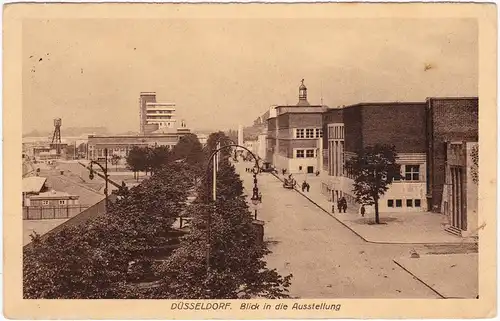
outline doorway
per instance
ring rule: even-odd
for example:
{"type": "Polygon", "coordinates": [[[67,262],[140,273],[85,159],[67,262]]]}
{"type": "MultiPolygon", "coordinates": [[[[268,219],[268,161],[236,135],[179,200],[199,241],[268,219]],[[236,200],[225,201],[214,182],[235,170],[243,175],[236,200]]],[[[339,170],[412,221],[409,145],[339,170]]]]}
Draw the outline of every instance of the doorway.
{"type": "Polygon", "coordinates": [[[314,173],[314,166],[308,166],[307,169],[307,173],[310,174],[314,173]]]}
{"type": "Polygon", "coordinates": [[[466,202],[464,182],[464,171],[462,167],[455,166],[450,168],[451,177],[452,197],[450,206],[451,208],[451,220],[452,226],[465,231],[467,230],[467,223],[466,202]]]}

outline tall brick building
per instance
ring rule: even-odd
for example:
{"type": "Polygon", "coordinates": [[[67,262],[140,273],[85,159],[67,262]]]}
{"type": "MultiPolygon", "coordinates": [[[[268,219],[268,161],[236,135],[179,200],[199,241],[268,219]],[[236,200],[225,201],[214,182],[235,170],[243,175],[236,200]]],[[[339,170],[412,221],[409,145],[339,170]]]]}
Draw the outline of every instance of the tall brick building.
{"type": "Polygon", "coordinates": [[[288,173],[314,173],[319,170],[319,158],[317,153],[319,140],[322,136],[322,114],[327,108],[322,105],[311,105],[307,99],[307,89],[302,79],[302,83],[299,88],[299,102],[295,105],[284,105],[274,106],[271,108],[267,122],[268,126],[267,145],[266,161],[271,162],[279,170],[286,169],[288,173]]]}
{"type": "Polygon", "coordinates": [[[393,184],[389,191],[380,199],[380,211],[422,211],[426,209],[426,164],[425,103],[395,103],[363,103],[336,109],[330,109],[323,114],[324,123],[323,128],[325,134],[323,140],[323,156],[322,189],[329,199],[336,200],[341,197],[345,197],[353,203],[354,199],[352,190],[353,180],[345,170],[345,162],[368,146],[376,144],[383,144],[394,145],[398,153],[402,174],[406,179],[393,184]]]}

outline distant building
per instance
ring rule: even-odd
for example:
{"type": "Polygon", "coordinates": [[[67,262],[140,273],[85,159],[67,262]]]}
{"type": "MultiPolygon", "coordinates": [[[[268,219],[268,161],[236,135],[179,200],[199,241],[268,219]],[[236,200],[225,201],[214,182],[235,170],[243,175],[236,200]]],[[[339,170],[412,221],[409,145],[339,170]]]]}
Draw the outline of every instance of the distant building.
{"type": "Polygon", "coordinates": [[[178,141],[185,133],[176,133],[140,135],[127,135],[105,136],[96,136],[92,135],[88,137],[88,153],[87,158],[93,160],[104,160],[105,154],[104,148],[107,148],[109,159],[114,154],[125,158],[133,147],[145,147],[166,146],[170,148],[176,145],[178,141]]]}
{"type": "Polygon", "coordinates": [[[238,145],[243,146],[244,144],[244,138],[243,127],[244,126],[240,125],[238,127],[238,145]]]}
{"type": "Polygon", "coordinates": [[[182,121],[180,126],[177,126],[177,122],[175,116],[175,104],[171,103],[158,103],[156,100],[156,93],[152,92],[141,92],[139,100],[140,118],[140,130],[141,134],[137,135],[89,135],[87,145],[87,159],[96,160],[104,160],[105,156],[105,149],[108,148],[108,159],[115,155],[122,157],[127,157],[130,150],[134,147],[145,147],[166,146],[170,148],[176,145],[181,136],[191,133],[184,120],[182,121]]]}
{"type": "Polygon", "coordinates": [[[25,206],[30,203],[29,202],[29,197],[34,196],[32,195],[37,195],[47,190],[46,183],[47,178],[35,176],[30,176],[32,177],[27,177],[23,178],[22,185],[22,194],[23,206],[25,206]]]}
{"type": "Polygon", "coordinates": [[[303,79],[299,89],[299,102],[295,105],[279,105],[270,110],[269,117],[267,121],[268,127],[266,161],[271,162],[280,171],[285,168],[288,173],[299,174],[314,174],[318,169],[318,157],[317,152],[319,139],[323,136],[322,114],[328,107],[321,105],[311,105],[307,99],[307,90],[303,79]]]}
{"type": "Polygon", "coordinates": [[[174,103],[161,103],[156,101],[156,92],[141,92],[139,100],[140,120],[140,134],[149,134],[160,129],[176,129],[176,122],[175,113],[176,109],[174,103]]]}
{"type": "Polygon", "coordinates": [[[79,196],[70,194],[65,192],[61,192],[53,190],[50,191],[37,194],[39,195],[34,195],[29,197],[26,206],[44,206],[53,207],[69,205],[79,205],[79,196]]]}
{"type": "Polygon", "coordinates": [[[30,195],[25,198],[23,204],[23,219],[28,220],[53,219],[66,219],[74,216],[82,212],[87,206],[80,205],[78,195],[73,195],[68,193],[52,190],[47,192],[41,192],[35,195],[30,195]]]}

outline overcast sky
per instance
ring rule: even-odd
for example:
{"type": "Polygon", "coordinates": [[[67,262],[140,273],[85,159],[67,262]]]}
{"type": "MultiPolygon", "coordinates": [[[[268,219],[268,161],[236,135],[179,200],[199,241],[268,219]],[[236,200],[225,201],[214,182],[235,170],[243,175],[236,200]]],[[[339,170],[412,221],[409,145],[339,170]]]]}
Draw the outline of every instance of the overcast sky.
{"type": "Polygon", "coordinates": [[[78,20],[26,20],[23,24],[23,132],[52,129],[52,118],[63,117],[63,127],[84,126],[106,126],[111,132],[137,131],[139,127],[138,97],[141,91],[156,91],[158,102],[176,102],[178,118],[186,120],[188,126],[201,129],[237,128],[238,123],[248,125],[273,104],[295,104],[298,100],[298,87],[303,77],[307,86],[309,102],[317,105],[322,101],[330,107],[373,101],[423,101],[430,96],[476,96],[478,83],[478,32],[475,20],[377,19],[362,19],[302,20],[298,19],[252,20],[213,20],[190,19],[182,20],[120,19],[78,20]]]}

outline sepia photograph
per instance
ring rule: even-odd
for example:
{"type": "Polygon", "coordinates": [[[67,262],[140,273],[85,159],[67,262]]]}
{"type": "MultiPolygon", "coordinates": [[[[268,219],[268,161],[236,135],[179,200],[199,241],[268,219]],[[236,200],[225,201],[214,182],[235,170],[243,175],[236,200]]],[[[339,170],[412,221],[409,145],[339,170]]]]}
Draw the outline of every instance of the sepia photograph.
{"type": "MultiPolygon", "coordinates": [[[[496,100],[494,89],[484,95],[480,87],[480,21],[473,16],[353,15],[353,6],[345,14],[299,14],[309,5],[288,5],[281,17],[267,5],[231,5],[241,16],[228,14],[227,5],[214,5],[206,14],[188,15],[203,5],[126,5],[128,17],[115,5],[80,7],[85,14],[78,15],[80,5],[50,4],[26,9],[26,17],[16,20],[17,116],[10,118],[4,105],[4,126],[18,126],[19,137],[8,154],[14,167],[21,162],[23,170],[5,174],[4,187],[16,179],[7,216],[16,222],[18,265],[20,301],[49,302],[64,300],[165,300],[165,309],[180,311],[263,312],[316,313],[316,317],[335,316],[350,299],[431,299],[424,302],[478,302],[487,293],[480,289],[483,232],[489,228],[489,242],[495,241],[495,155],[483,169],[483,155],[496,152],[496,137],[480,138],[479,132],[496,131],[496,100]],[[487,222],[483,212],[486,202],[492,202],[487,222]],[[490,119],[488,131],[478,114],[490,119]],[[141,9],[159,14],[141,17],[141,9]],[[479,193],[484,182],[490,194],[479,193]],[[116,15],[105,16],[116,7],[116,15]]],[[[488,255],[496,271],[496,253],[489,251],[488,255]]],[[[494,304],[482,314],[496,313],[494,304]]]]}

